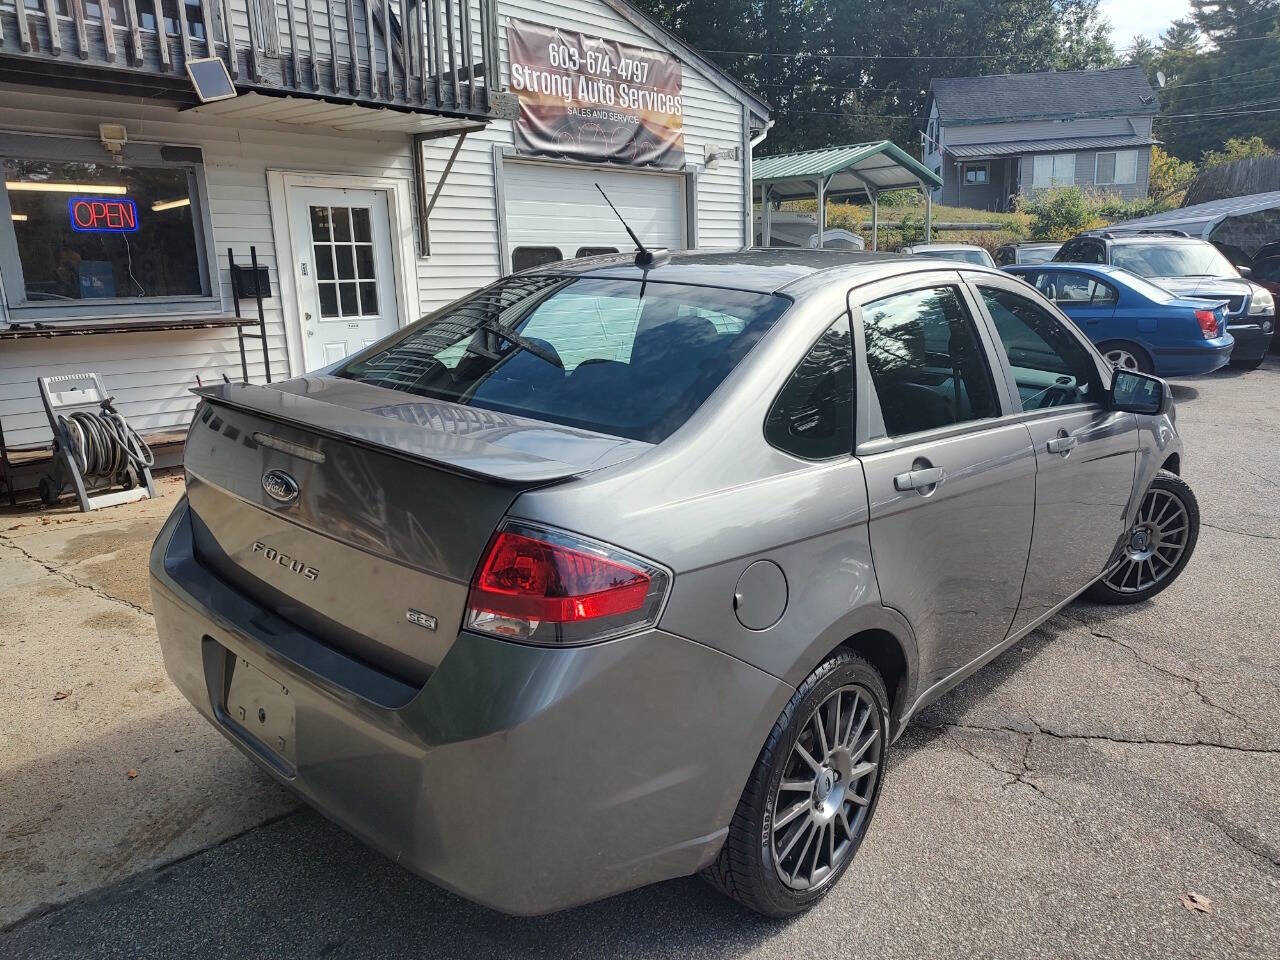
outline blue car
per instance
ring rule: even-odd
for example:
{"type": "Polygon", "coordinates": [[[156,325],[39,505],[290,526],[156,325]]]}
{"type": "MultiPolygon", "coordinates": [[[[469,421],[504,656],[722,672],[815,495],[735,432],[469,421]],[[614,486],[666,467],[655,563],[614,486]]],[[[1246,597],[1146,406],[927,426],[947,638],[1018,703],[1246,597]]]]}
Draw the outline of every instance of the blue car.
{"type": "Polygon", "coordinates": [[[1225,301],[1183,298],[1122,269],[1104,265],[1053,262],[1039,265],[1006,266],[1002,269],[1025,280],[1058,306],[1097,346],[1100,352],[1116,367],[1167,377],[1191,376],[1212,372],[1228,364],[1234,341],[1226,329],[1227,317],[1225,301]]]}

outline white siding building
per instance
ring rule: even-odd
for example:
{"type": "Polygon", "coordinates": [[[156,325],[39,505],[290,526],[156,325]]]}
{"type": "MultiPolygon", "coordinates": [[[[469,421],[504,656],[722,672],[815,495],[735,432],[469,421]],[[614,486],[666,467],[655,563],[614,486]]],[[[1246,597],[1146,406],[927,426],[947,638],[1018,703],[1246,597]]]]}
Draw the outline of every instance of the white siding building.
{"type": "MultiPolygon", "coordinates": [[[[151,330],[177,321],[219,322],[235,313],[228,253],[247,265],[251,246],[267,272],[266,351],[276,381],[317,368],[525,264],[631,246],[593,185],[599,182],[645,242],[675,248],[735,248],[750,243],[750,141],[767,127],[766,104],[622,0],[368,0],[292,0],[236,0],[166,4],[168,43],[158,45],[152,16],[139,14],[134,0],[106,2],[113,24],[60,17],[60,54],[43,13],[0,0],[0,157],[8,187],[0,197],[0,423],[10,450],[51,441],[35,384],[37,376],[91,370],[101,374],[118,407],[141,432],[153,434],[184,429],[196,402],[191,387],[242,375],[235,327],[151,330]],[[684,163],[673,169],[551,159],[517,152],[507,39],[511,18],[666,53],[680,62],[684,163]],[[238,97],[199,104],[181,64],[212,54],[233,67],[238,97]],[[70,326],[110,325],[116,333],[53,337],[70,326]],[[128,142],[113,155],[103,123],[123,125],[128,142]],[[500,65],[495,78],[485,64],[496,48],[500,65]],[[147,225],[129,234],[129,216],[147,225]],[[221,24],[231,11],[230,43],[221,24]],[[205,48],[206,19],[215,40],[205,48]],[[42,218],[60,222],[39,233],[42,218]]],[[[258,342],[246,342],[249,380],[262,383],[266,375],[258,342]]],[[[240,310],[256,319],[255,302],[244,298],[240,310]]]]}

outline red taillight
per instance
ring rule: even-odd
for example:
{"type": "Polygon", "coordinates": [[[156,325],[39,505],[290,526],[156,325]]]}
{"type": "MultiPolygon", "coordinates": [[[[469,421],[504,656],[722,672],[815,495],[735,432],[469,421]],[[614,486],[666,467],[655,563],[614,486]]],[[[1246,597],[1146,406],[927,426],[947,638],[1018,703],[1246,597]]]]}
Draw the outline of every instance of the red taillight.
{"type": "Polygon", "coordinates": [[[666,589],[666,574],[644,562],[568,535],[510,523],[493,537],[473,579],[469,593],[466,627],[505,638],[554,643],[586,642],[650,623],[666,589]]]}
{"type": "Polygon", "coordinates": [[[1214,311],[1210,310],[1196,309],[1195,312],[1195,317],[1201,328],[1205,339],[1213,339],[1218,336],[1219,324],[1219,319],[1217,315],[1214,311]]]}

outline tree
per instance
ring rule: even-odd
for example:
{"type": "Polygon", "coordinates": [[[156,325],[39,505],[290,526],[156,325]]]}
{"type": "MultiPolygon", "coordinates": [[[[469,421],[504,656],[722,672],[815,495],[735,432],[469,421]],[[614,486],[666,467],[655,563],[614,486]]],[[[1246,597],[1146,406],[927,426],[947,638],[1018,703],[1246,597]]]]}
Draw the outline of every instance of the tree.
{"type": "Polygon", "coordinates": [[[1161,48],[1168,65],[1160,67],[1177,80],[1164,90],[1157,132],[1172,154],[1190,160],[1232,138],[1262,137],[1265,141],[1280,142],[1280,116],[1274,91],[1280,83],[1280,0],[1192,0],[1190,24],[1180,21],[1170,28],[1161,48]],[[1207,50],[1194,47],[1196,33],[1209,41],[1207,50]]]}
{"type": "Polygon", "coordinates": [[[775,127],[764,147],[771,152],[888,138],[914,153],[918,148],[932,78],[1100,66],[1114,62],[1114,53],[1096,0],[905,0],[891,4],[880,0],[639,0],[661,22],[762,95],[771,104],[775,127]]]}
{"type": "Polygon", "coordinates": [[[1148,196],[1159,205],[1172,205],[1178,201],[1196,175],[1197,169],[1193,162],[1181,160],[1169,154],[1158,145],[1151,148],[1148,196]]]}
{"type": "Polygon", "coordinates": [[[1253,136],[1246,139],[1232,138],[1226,141],[1221,151],[1206,151],[1202,158],[1201,170],[1248,158],[1275,155],[1277,151],[1264,142],[1261,137],[1253,136]]]}

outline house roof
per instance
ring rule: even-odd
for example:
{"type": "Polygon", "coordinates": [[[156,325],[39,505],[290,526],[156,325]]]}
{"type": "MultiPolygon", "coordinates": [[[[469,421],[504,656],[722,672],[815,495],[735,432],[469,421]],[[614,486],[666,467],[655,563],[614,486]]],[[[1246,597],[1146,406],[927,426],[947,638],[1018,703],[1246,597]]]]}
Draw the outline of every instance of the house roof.
{"type": "Polygon", "coordinates": [[[1160,106],[1141,66],[1128,66],[1114,69],[1049,72],[935,79],[931,83],[931,94],[943,123],[968,123],[1025,119],[1119,115],[1156,115],[1160,106]]]}
{"type": "Polygon", "coordinates": [[[813,180],[831,177],[827,190],[829,195],[848,194],[867,191],[868,187],[876,191],[918,187],[922,182],[930,186],[942,186],[942,180],[928,168],[889,141],[875,141],[764,157],[752,160],[753,184],[771,187],[775,200],[814,196],[813,180]]]}
{"type": "Polygon", "coordinates": [[[1155,144],[1161,142],[1153,137],[1142,135],[1119,135],[1111,136],[1081,137],[968,144],[945,147],[946,152],[957,158],[981,158],[1011,156],[1029,153],[1045,153],[1083,150],[1134,147],[1155,144]]]}

